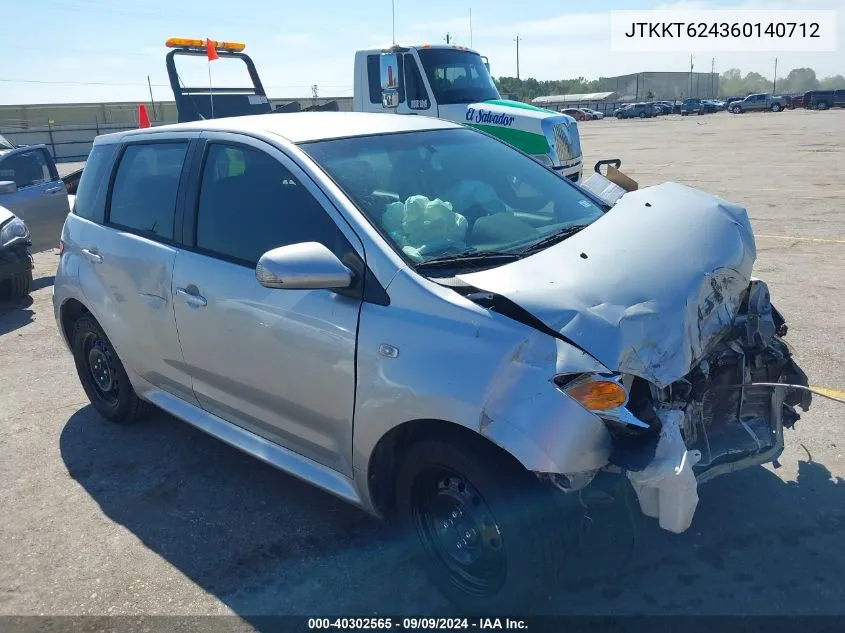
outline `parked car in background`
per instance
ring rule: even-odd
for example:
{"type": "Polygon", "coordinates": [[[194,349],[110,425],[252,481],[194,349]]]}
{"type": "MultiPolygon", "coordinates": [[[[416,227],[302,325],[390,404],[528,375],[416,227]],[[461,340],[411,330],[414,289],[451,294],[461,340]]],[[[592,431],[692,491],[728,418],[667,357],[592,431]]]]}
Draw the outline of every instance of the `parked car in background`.
{"type": "Polygon", "coordinates": [[[725,109],[725,102],[717,99],[705,99],[701,100],[707,105],[708,111],[712,108],[711,112],[716,112],[725,109]]]}
{"type": "Polygon", "coordinates": [[[729,107],[729,111],[735,114],[751,111],[764,111],[781,112],[785,107],[785,98],[778,96],[774,96],[767,93],[751,94],[741,101],[732,102],[729,107]]]}
{"type": "Polygon", "coordinates": [[[649,118],[657,116],[657,112],[652,105],[645,103],[635,103],[621,108],[615,111],[614,114],[618,119],[639,118],[649,118]]]}
{"type": "Polygon", "coordinates": [[[702,115],[709,112],[715,112],[716,110],[712,104],[709,105],[701,99],[697,98],[688,98],[683,101],[681,105],[680,114],[683,116],[694,114],[702,115]]]}
{"type": "Polygon", "coordinates": [[[804,108],[804,95],[796,95],[792,96],[790,106],[792,109],[799,108],[804,108]]]}
{"type": "Polygon", "coordinates": [[[741,101],[746,97],[729,97],[724,100],[724,109],[729,110],[732,103],[739,101],[741,101]]]}
{"type": "Polygon", "coordinates": [[[36,252],[58,246],[62,226],[70,210],[66,187],[58,173],[56,165],[46,146],[38,145],[12,148],[6,140],[0,151],[0,206],[5,207],[26,223],[31,234],[32,251],[36,252]]]}
{"type": "Polygon", "coordinates": [[[603,113],[593,109],[584,107],[586,108],[579,108],[586,113],[590,114],[594,120],[604,119],[604,115],[603,113]]]}
{"type": "Polygon", "coordinates": [[[825,110],[834,107],[845,107],[845,90],[840,89],[836,90],[817,90],[804,93],[803,98],[803,107],[810,109],[825,110]]]}
{"type": "Polygon", "coordinates": [[[6,297],[17,299],[24,297],[30,293],[32,285],[32,260],[28,249],[31,245],[29,230],[25,223],[8,209],[0,206],[0,299],[6,297]]]}
{"type": "Polygon", "coordinates": [[[560,110],[560,113],[565,114],[572,117],[577,121],[581,121],[592,120],[593,117],[579,108],[565,108],[560,110]]]}
{"type": "Polygon", "coordinates": [[[655,110],[658,115],[664,115],[672,113],[672,107],[663,102],[654,101],[656,102],[650,102],[650,104],[655,110]]]}

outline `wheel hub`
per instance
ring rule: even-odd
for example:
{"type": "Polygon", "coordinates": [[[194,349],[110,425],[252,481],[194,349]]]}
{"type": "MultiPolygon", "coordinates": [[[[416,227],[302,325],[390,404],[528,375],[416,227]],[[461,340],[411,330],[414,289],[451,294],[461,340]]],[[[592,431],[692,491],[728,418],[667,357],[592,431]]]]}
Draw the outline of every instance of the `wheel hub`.
{"type": "Polygon", "coordinates": [[[104,392],[110,392],[115,386],[115,381],[113,369],[108,350],[101,341],[97,341],[92,347],[88,355],[89,370],[97,387],[104,392]]]}
{"type": "Polygon", "coordinates": [[[429,493],[419,497],[418,515],[424,537],[449,570],[454,582],[473,592],[485,592],[498,583],[504,573],[505,556],[500,529],[490,508],[470,483],[457,474],[442,474],[434,480],[429,479],[429,493]]]}

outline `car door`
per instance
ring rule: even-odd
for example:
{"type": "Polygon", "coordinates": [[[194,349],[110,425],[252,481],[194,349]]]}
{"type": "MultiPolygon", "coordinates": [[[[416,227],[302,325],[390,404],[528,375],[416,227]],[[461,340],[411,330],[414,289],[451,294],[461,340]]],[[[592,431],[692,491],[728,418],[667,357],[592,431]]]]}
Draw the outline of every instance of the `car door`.
{"type": "Polygon", "coordinates": [[[95,146],[83,176],[76,208],[69,220],[65,235],[73,240],[69,246],[79,254],[79,283],[87,299],[87,304],[107,334],[126,368],[144,381],[136,384],[138,391],[164,390],[195,405],[190,376],[186,370],[177,334],[172,299],[172,276],[178,250],[176,244],[182,225],[176,221],[180,204],[180,185],[191,146],[191,136],[198,137],[197,133],[165,133],[137,136],[117,149],[116,162],[109,155],[109,146],[95,146]],[[108,186],[103,213],[88,207],[88,199],[96,200],[97,196],[89,193],[90,176],[98,176],[101,185],[108,186]],[[116,163],[116,168],[100,173],[116,163]]]}
{"type": "Polygon", "coordinates": [[[43,147],[23,151],[17,150],[0,158],[0,181],[14,181],[17,188],[14,193],[0,194],[0,205],[9,209],[26,223],[31,233],[32,251],[36,252],[57,247],[63,224],[70,210],[65,186],[59,177],[54,164],[43,147]]]}
{"type": "Polygon", "coordinates": [[[180,341],[198,402],[206,411],[347,475],[352,476],[351,452],[357,330],[361,298],[327,290],[268,289],[258,284],[254,267],[263,253],[281,245],[313,241],[323,243],[343,260],[363,256],[363,245],[327,199],[300,168],[281,151],[261,141],[233,134],[206,132],[201,165],[195,172],[195,200],[188,199],[188,207],[196,213],[185,233],[185,250],[177,257],[174,279],[174,304],[180,341]]]}

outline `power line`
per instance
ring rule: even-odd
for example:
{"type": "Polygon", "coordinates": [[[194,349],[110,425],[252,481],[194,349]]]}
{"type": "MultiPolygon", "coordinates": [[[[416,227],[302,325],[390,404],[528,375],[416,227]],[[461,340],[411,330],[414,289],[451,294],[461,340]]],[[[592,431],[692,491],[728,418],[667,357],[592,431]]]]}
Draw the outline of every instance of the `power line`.
{"type": "MultiPolygon", "coordinates": [[[[38,80],[8,79],[4,78],[0,78],[0,82],[7,83],[16,83],[35,84],[58,85],[99,86],[107,86],[148,87],[148,83],[108,82],[92,82],[70,81],[38,80]]],[[[266,85],[265,88],[278,89],[301,88],[311,88],[314,84],[302,84],[300,85],[266,85]]],[[[353,85],[326,84],[319,82],[323,87],[330,88],[353,88],[353,85]]],[[[157,84],[150,84],[154,87],[165,88],[169,88],[170,84],[157,84]]],[[[243,88],[248,90],[248,87],[243,88]]]]}

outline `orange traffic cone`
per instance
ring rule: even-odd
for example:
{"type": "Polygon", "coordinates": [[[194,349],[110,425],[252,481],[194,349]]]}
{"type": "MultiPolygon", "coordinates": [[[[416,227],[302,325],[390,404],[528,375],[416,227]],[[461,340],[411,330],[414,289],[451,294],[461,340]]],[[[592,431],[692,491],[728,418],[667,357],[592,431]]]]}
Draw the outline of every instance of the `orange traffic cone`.
{"type": "Polygon", "coordinates": [[[138,112],[139,128],[147,128],[151,127],[150,120],[146,108],[145,104],[140,104],[138,112]]]}

